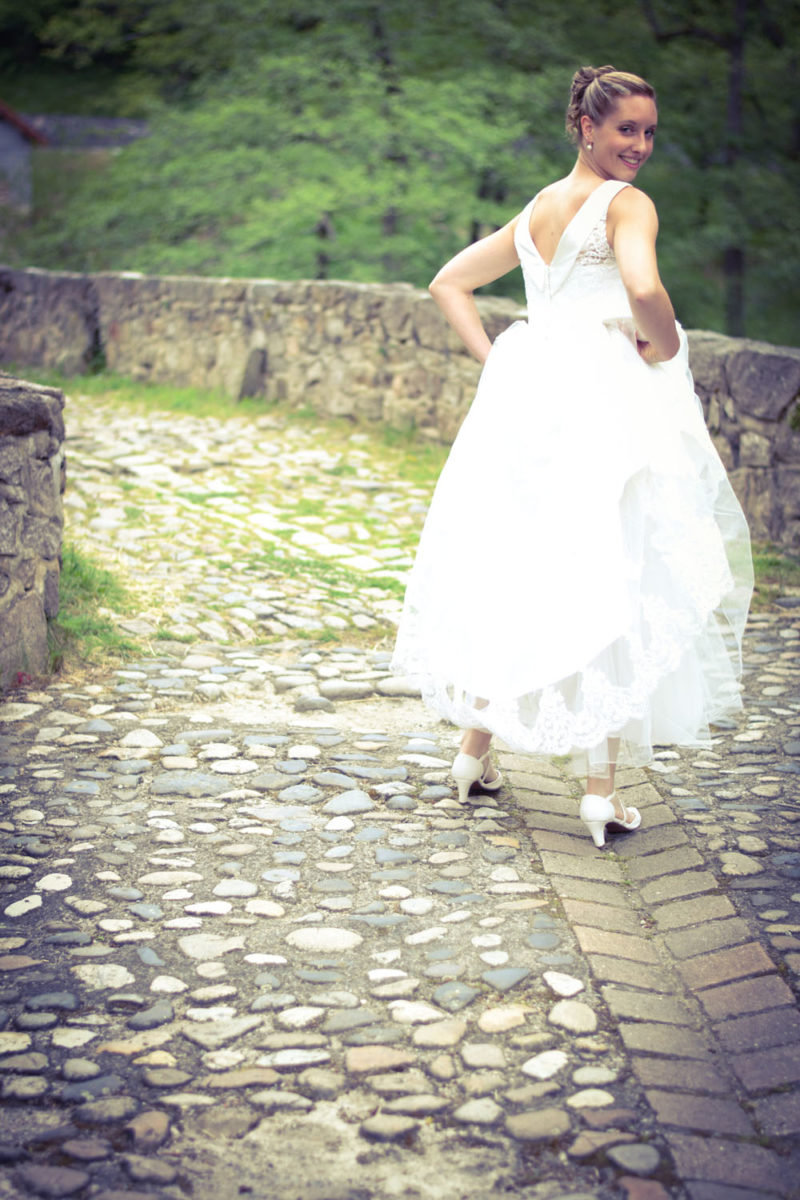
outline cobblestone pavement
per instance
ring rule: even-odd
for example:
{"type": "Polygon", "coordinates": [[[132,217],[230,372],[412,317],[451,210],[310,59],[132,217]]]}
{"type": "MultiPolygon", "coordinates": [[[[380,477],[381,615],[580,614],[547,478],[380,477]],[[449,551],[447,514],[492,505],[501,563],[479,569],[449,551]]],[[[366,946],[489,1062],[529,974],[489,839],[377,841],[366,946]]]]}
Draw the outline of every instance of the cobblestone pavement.
{"type": "Polygon", "coordinates": [[[336,1199],[522,1196],[537,1200],[757,1200],[800,1195],[800,935],[800,664],[800,609],[792,596],[753,618],[746,648],[748,711],[703,753],[664,751],[652,770],[623,773],[624,801],[641,807],[644,828],[597,852],[577,818],[578,785],[555,763],[500,753],[505,786],[459,806],[447,776],[456,734],[426,714],[409,683],[387,678],[390,623],[400,601],[378,576],[402,578],[426,490],[392,481],[360,434],[334,451],[311,427],[134,414],[73,401],[68,408],[71,536],[143,580],[145,613],[127,627],[149,641],[149,650],[116,672],[91,672],[18,691],[1,706],[0,1005],[0,1196],[336,1199]],[[325,513],[298,512],[297,497],[321,500],[325,513]]]}

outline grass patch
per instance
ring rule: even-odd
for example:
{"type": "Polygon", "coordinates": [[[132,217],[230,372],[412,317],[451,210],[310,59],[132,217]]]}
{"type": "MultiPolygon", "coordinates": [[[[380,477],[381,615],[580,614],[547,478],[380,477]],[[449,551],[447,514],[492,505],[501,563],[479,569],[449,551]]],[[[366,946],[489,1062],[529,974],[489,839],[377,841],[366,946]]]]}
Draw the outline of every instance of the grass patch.
{"type": "MultiPolygon", "coordinates": [[[[307,497],[301,497],[291,502],[292,514],[294,518],[306,516],[325,516],[329,514],[329,508],[325,500],[318,499],[307,497]]],[[[316,478],[312,481],[316,484],[316,478]]]]}
{"type": "Polygon", "coordinates": [[[224,498],[231,499],[239,495],[239,491],[229,490],[220,490],[218,491],[205,491],[201,492],[193,491],[180,491],[175,493],[177,497],[199,505],[205,504],[214,499],[224,498]]]}
{"type": "Polygon", "coordinates": [[[226,419],[236,416],[260,416],[272,411],[272,406],[255,399],[235,400],[220,390],[185,387],[179,388],[172,385],[134,380],[105,371],[70,376],[58,371],[39,368],[17,367],[12,364],[4,367],[7,372],[21,378],[63,390],[67,395],[71,393],[128,405],[135,411],[144,412],[152,411],[173,412],[196,416],[226,419]]]}
{"type": "Polygon", "coordinates": [[[277,549],[268,549],[249,557],[245,569],[254,572],[267,570],[286,576],[297,578],[311,578],[326,585],[333,597],[349,598],[367,588],[381,589],[402,599],[405,592],[405,584],[389,576],[373,576],[359,573],[325,559],[305,556],[301,557],[286,554],[277,549]]]}
{"type": "Polygon", "coordinates": [[[358,475],[358,469],[353,465],[345,463],[339,463],[332,467],[324,469],[324,473],[334,477],[352,477],[358,475]]]}
{"type": "Polygon", "coordinates": [[[786,553],[773,545],[753,545],[753,559],[755,578],[753,609],[762,609],[773,603],[776,598],[788,590],[800,588],[800,558],[786,553]]]}
{"type": "Polygon", "coordinates": [[[133,640],[118,631],[108,610],[118,613],[135,611],[134,599],[125,586],[108,570],[98,566],[74,545],[66,544],[63,549],[60,583],[60,608],[58,616],[48,623],[50,670],[57,671],[66,666],[81,663],[99,663],[141,652],[141,647],[133,640]]]}
{"type": "MultiPolygon", "coordinates": [[[[221,419],[270,416],[281,425],[323,429],[326,448],[341,450],[345,455],[352,447],[352,434],[357,433],[360,440],[356,449],[370,458],[377,457],[388,481],[394,477],[426,486],[434,484],[448,454],[448,447],[424,438],[412,428],[397,429],[381,423],[355,425],[352,419],[324,417],[306,406],[298,408],[253,397],[237,401],[221,391],[132,380],[106,371],[76,376],[67,376],[58,371],[7,365],[4,370],[38,383],[113,403],[124,403],[139,412],[158,411],[221,419]]],[[[322,476],[356,477],[360,466],[344,461],[321,471],[322,476]]]]}

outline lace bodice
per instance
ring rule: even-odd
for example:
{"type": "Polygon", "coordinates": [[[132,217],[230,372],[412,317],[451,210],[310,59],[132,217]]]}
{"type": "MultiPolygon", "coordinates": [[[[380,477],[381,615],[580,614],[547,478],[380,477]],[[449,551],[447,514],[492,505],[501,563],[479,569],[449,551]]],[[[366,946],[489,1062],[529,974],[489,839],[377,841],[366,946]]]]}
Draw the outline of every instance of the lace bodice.
{"type": "Polygon", "coordinates": [[[590,195],[564,230],[552,260],[546,265],[535,245],[530,232],[531,216],[539,194],[531,200],[519,218],[515,233],[515,242],[523,272],[529,320],[533,326],[561,317],[574,322],[583,319],[594,321],[630,317],[631,313],[626,291],[620,276],[614,253],[608,242],[606,232],[607,212],[612,199],[627,183],[611,180],[599,185],[590,195]]]}
{"type": "Polygon", "coordinates": [[[576,258],[576,266],[580,268],[607,266],[616,270],[616,259],[613,251],[608,242],[606,228],[607,214],[603,213],[592,228],[576,258]]]}

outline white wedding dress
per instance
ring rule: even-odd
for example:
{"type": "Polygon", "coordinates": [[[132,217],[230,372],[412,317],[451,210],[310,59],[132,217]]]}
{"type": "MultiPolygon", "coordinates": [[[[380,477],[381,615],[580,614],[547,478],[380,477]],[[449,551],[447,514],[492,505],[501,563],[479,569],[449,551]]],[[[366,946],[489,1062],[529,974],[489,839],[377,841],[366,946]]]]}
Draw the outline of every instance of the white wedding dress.
{"type": "Polygon", "coordinates": [[[577,770],[609,762],[608,737],[622,738],[621,762],[647,763],[656,744],[707,745],[709,723],[740,708],[741,640],[752,590],[752,566],[747,523],[707,431],[689,371],[685,333],[675,359],[655,366],[645,365],[634,347],[631,309],[605,230],[608,205],[625,183],[608,180],[595,189],[569,224],[549,265],[542,260],[529,231],[535,196],[517,222],[515,241],[525,281],[529,321],[516,322],[496,339],[483,370],[476,396],[439,479],[412,569],[392,664],[394,672],[419,677],[424,701],[456,726],[489,729],[516,751],[573,756],[577,770]]]}

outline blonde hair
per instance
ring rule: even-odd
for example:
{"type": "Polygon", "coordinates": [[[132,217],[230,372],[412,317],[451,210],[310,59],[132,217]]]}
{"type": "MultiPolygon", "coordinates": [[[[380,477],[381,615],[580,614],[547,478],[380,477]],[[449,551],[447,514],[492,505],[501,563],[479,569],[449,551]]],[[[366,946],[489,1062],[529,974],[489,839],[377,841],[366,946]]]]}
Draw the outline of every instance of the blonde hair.
{"type": "Polygon", "coordinates": [[[584,66],[577,70],[572,79],[569,103],[566,112],[566,129],[568,137],[575,143],[580,142],[582,136],[580,122],[582,116],[587,115],[595,124],[602,124],[622,97],[633,95],[641,95],[656,99],[655,89],[640,76],[616,70],[613,66],[607,65],[599,67],[584,66]]]}

